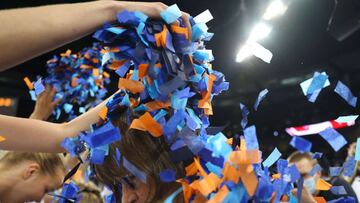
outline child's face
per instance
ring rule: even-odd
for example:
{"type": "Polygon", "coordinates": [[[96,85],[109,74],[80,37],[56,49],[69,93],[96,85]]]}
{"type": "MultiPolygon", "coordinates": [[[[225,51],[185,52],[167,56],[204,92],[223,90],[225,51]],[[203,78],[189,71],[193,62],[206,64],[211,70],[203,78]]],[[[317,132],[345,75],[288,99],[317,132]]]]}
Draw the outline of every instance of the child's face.
{"type": "Polygon", "coordinates": [[[127,176],[125,180],[123,181],[122,182],[122,203],[142,203],[147,202],[149,197],[150,197],[150,187],[149,183],[144,183],[134,176],[127,176]]]}
{"type": "Polygon", "coordinates": [[[21,201],[25,202],[29,201],[33,201],[40,202],[44,195],[61,187],[62,183],[63,180],[65,176],[65,172],[59,169],[55,176],[54,176],[36,171],[28,177],[25,179],[23,179],[23,183],[21,188],[18,188],[19,194],[20,196],[21,194],[21,201]]]}

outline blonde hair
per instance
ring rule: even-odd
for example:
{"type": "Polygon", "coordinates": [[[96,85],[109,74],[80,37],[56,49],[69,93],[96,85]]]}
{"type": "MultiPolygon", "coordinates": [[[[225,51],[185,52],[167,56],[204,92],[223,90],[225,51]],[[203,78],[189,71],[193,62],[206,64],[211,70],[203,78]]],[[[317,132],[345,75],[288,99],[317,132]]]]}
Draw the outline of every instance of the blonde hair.
{"type": "Polygon", "coordinates": [[[0,158],[0,162],[4,164],[7,167],[12,167],[26,161],[33,161],[40,165],[40,172],[52,175],[56,175],[56,172],[57,174],[59,168],[63,171],[65,171],[65,167],[63,162],[61,158],[58,154],[46,153],[40,153],[20,152],[16,152],[10,151],[12,152],[7,152],[0,158]]]}

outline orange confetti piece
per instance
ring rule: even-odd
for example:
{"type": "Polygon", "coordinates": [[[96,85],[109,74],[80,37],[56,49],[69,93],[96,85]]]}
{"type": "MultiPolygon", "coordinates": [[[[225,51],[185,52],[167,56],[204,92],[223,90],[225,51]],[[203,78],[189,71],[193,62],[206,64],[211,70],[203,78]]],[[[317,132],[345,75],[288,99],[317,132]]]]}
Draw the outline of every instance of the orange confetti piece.
{"type": "Polygon", "coordinates": [[[87,69],[91,69],[94,67],[89,65],[83,64],[82,65],[81,63],[80,68],[87,69]]]}
{"type": "Polygon", "coordinates": [[[164,108],[168,108],[170,105],[170,101],[168,101],[165,103],[164,103],[160,101],[156,100],[157,101],[152,101],[145,104],[143,104],[147,107],[148,111],[152,111],[164,108]]]}
{"type": "Polygon", "coordinates": [[[135,129],[143,131],[146,131],[146,129],[143,124],[139,119],[134,119],[131,124],[129,128],[130,129],[135,129]]]}
{"type": "Polygon", "coordinates": [[[99,69],[98,68],[94,68],[92,73],[94,77],[98,77],[99,75],[99,69]]]}
{"type": "Polygon", "coordinates": [[[25,76],[24,81],[30,90],[32,90],[34,88],[33,85],[33,84],[27,76],[26,78],[25,76]]]}
{"type": "Polygon", "coordinates": [[[106,106],[102,108],[98,115],[102,120],[106,120],[106,116],[108,112],[108,108],[106,106]]]}
{"type": "Polygon", "coordinates": [[[261,154],[259,150],[242,150],[240,151],[235,151],[231,152],[229,157],[229,161],[235,164],[249,164],[260,163],[261,161],[261,154]]]}
{"type": "Polygon", "coordinates": [[[109,65],[111,66],[107,66],[112,70],[116,70],[122,66],[127,60],[113,60],[111,64],[109,65]]]}
{"type": "Polygon", "coordinates": [[[129,79],[120,78],[119,81],[118,87],[121,89],[124,89],[129,91],[134,94],[139,93],[144,91],[144,86],[141,82],[129,79]]]}
{"type": "Polygon", "coordinates": [[[158,47],[162,46],[164,49],[166,46],[166,42],[167,32],[167,28],[164,24],[163,30],[161,32],[154,35],[155,37],[156,42],[156,46],[158,47]]]}
{"type": "Polygon", "coordinates": [[[207,92],[202,94],[202,98],[198,103],[198,107],[204,109],[208,109],[208,114],[206,115],[212,115],[212,111],[210,98],[213,85],[213,83],[216,78],[213,74],[209,75],[208,86],[207,92]]]}
{"type": "Polygon", "coordinates": [[[215,173],[210,173],[209,175],[205,176],[202,180],[198,181],[198,180],[193,182],[190,186],[191,187],[194,189],[199,191],[202,195],[206,196],[210,194],[211,192],[215,190],[220,183],[221,179],[214,174],[215,173]]]}
{"type": "Polygon", "coordinates": [[[11,106],[12,102],[13,101],[9,98],[5,98],[4,101],[4,106],[7,107],[11,106]]]}
{"type": "Polygon", "coordinates": [[[324,197],[314,197],[315,201],[318,203],[326,203],[327,202],[324,197]]]}
{"type": "Polygon", "coordinates": [[[103,74],[103,75],[105,78],[109,78],[110,76],[110,74],[104,71],[103,74]]]}
{"type": "Polygon", "coordinates": [[[200,172],[201,176],[205,177],[206,175],[207,177],[207,174],[201,165],[198,159],[200,158],[194,158],[194,162],[196,166],[198,171],[200,172]]]}
{"type": "Polygon", "coordinates": [[[242,181],[249,196],[253,196],[255,194],[258,183],[258,181],[255,174],[254,173],[252,165],[245,165],[239,164],[241,165],[238,165],[241,176],[240,177],[242,181]]]}
{"type": "Polygon", "coordinates": [[[225,163],[224,169],[223,172],[223,181],[231,181],[237,184],[239,182],[240,178],[240,173],[235,167],[228,163],[225,163]]]}
{"type": "Polygon", "coordinates": [[[188,35],[189,33],[187,28],[182,27],[175,25],[171,25],[171,29],[173,33],[174,32],[178,34],[182,34],[186,36],[186,39],[189,39],[189,35],[188,35]]]}
{"type": "Polygon", "coordinates": [[[2,136],[0,136],[0,142],[2,142],[6,140],[6,138],[2,136]]]}
{"type": "Polygon", "coordinates": [[[244,137],[240,138],[240,150],[246,150],[247,149],[246,144],[246,142],[244,138],[242,138],[244,137]]]}
{"type": "Polygon", "coordinates": [[[149,64],[140,64],[138,67],[138,77],[142,79],[146,74],[147,76],[147,71],[149,64]]]}
{"type": "Polygon", "coordinates": [[[73,79],[72,77],[71,86],[74,87],[75,87],[79,84],[77,82],[78,78],[74,77],[73,79]]]}
{"type": "Polygon", "coordinates": [[[333,186],[331,184],[322,179],[318,179],[318,181],[316,183],[316,190],[322,190],[326,191],[331,189],[330,188],[333,186]]]}
{"type": "Polygon", "coordinates": [[[71,55],[71,51],[69,48],[65,53],[61,53],[60,56],[65,57],[65,56],[68,57],[71,55]]]}
{"type": "Polygon", "coordinates": [[[196,174],[197,170],[197,166],[196,166],[195,162],[193,162],[185,168],[186,176],[190,176],[196,174]]]}
{"type": "Polygon", "coordinates": [[[280,179],[281,175],[280,173],[276,173],[278,174],[273,174],[272,177],[274,179],[280,179]]]}
{"type": "Polygon", "coordinates": [[[160,137],[162,135],[163,131],[162,126],[156,121],[153,118],[149,112],[147,112],[139,118],[143,125],[150,134],[155,137],[160,137]]]}

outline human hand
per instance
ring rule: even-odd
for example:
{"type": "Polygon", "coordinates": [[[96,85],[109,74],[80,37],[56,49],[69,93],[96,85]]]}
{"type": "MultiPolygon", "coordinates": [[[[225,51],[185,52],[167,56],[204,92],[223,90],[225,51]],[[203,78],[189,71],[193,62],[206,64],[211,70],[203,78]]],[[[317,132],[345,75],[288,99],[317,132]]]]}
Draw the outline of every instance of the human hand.
{"type": "MultiPolygon", "coordinates": [[[[120,6],[120,9],[117,9],[117,12],[121,12],[120,11],[125,9],[129,11],[140,11],[147,15],[149,17],[155,19],[160,19],[161,17],[160,13],[166,10],[169,7],[165,4],[160,2],[139,2],[125,1],[122,1],[118,2],[120,6]]],[[[190,16],[187,12],[182,12],[182,19],[186,28],[188,29],[188,32],[189,40],[191,40],[192,33],[190,32],[192,31],[190,22],[189,20],[190,16]]]]}
{"type": "Polygon", "coordinates": [[[348,150],[348,157],[350,157],[355,156],[356,144],[356,142],[354,142],[350,144],[348,150]]]}
{"type": "Polygon", "coordinates": [[[37,96],[37,99],[35,105],[34,110],[30,117],[30,119],[45,120],[47,120],[51,114],[54,108],[61,100],[62,99],[58,99],[54,101],[52,101],[53,98],[56,93],[56,89],[48,85],[47,85],[45,89],[41,94],[37,96]]]}
{"type": "MultiPolygon", "coordinates": [[[[307,203],[316,203],[316,201],[309,191],[304,186],[301,194],[301,201],[298,202],[307,203]]],[[[296,188],[291,190],[292,194],[292,195],[296,197],[297,195],[298,189],[296,188]]]]}

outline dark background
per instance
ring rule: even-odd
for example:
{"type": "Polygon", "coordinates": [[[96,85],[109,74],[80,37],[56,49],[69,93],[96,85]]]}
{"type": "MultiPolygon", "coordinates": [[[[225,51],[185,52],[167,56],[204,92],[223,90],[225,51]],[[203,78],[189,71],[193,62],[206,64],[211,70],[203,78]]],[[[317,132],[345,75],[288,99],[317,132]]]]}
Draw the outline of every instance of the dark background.
{"type": "MultiPolygon", "coordinates": [[[[261,41],[262,45],[271,51],[274,55],[271,63],[267,64],[254,57],[241,64],[235,62],[236,55],[241,44],[246,40],[253,25],[259,21],[269,1],[265,0],[183,0],[179,1],[162,1],[168,5],[177,3],[180,8],[194,16],[209,8],[215,19],[207,24],[215,34],[214,38],[207,45],[208,49],[212,49],[215,57],[214,68],[222,71],[230,83],[230,90],[214,99],[214,115],[211,119],[213,125],[219,126],[226,125],[225,133],[230,136],[235,133],[242,133],[240,127],[241,113],[239,107],[240,102],[245,103],[250,110],[259,92],[265,88],[269,88],[269,94],[261,104],[257,112],[251,111],[249,124],[256,124],[260,147],[267,157],[274,147],[278,147],[285,157],[294,149],[288,145],[291,137],[283,130],[287,127],[314,123],[334,119],[341,115],[359,114],[359,105],[354,109],[333,92],[337,80],[341,80],[351,89],[355,96],[359,96],[360,86],[360,51],[359,46],[360,34],[357,30],[360,8],[360,0],[340,0],[334,14],[333,22],[328,30],[328,22],[334,9],[334,1],[328,0],[298,0],[292,1],[285,15],[273,21],[273,29],[269,37],[261,41]],[[302,93],[299,84],[313,75],[314,71],[326,71],[330,78],[331,86],[326,88],[322,91],[315,104],[308,102],[306,98],[302,93]],[[347,36],[348,30],[355,30],[347,36]],[[274,131],[280,134],[274,137],[274,131]]],[[[23,81],[23,77],[28,76],[33,79],[38,75],[46,76],[45,67],[45,62],[53,56],[69,49],[78,51],[96,41],[89,36],[36,58],[0,74],[0,97],[10,97],[19,99],[17,116],[26,117],[30,115],[34,105],[23,81]]],[[[327,157],[331,159],[333,163],[340,162],[346,154],[346,147],[336,154],[325,141],[318,135],[310,135],[305,138],[313,142],[313,151],[325,152],[327,157]]],[[[35,6],[59,3],[68,3],[81,1],[24,1],[2,0],[0,4],[0,9],[35,6]]],[[[354,126],[340,131],[349,142],[354,142],[359,132],[354,126]]],[[[13,52],[22,47],[14,47],[13,52]]]]}

